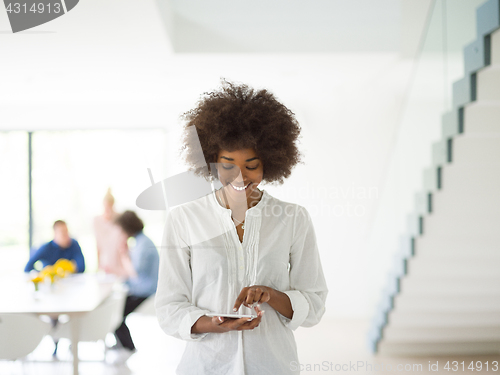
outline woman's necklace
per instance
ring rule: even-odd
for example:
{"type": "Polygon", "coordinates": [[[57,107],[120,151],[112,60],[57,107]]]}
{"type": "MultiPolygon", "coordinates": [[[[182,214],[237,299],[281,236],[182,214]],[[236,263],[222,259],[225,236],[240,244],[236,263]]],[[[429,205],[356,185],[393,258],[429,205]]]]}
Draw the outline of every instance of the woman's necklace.
{"type": "MultiPolygon", "coordinates": [[[[218,196],[217,192],[221,190],[217,190],[215,194],[217,199],[222,206],[225,207],[225,205],[223,204],[218,196]]],[[[245,223],[244,225],[245,220],[244,219],[242,223],[241,221],[242,226],[240,227],[244,230],[245,228],[245,223]]],[[[231,217],[234,222],[234,219],[231,215],[231,217]]]]}

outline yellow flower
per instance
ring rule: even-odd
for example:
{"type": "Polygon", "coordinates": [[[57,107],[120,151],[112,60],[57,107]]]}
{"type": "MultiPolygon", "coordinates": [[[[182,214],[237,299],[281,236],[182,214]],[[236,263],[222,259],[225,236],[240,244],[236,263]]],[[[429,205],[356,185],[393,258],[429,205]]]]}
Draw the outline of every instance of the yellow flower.
{"type": "Polygon", "coordinates": [[[56,268],[53,266],[49,265],[45,267],[40,271],[40,275],[45,278],[46,276],[50,277],[51,281],[51,283],[54,283],[54,279],[57,273],[56,272],[56,268]]]}
{"type": "Polygon", "coordinates": [[[44,278],[38,275],[38,276],[35,277],[30,280],[34,283],[35,289],[37,292],[38,288],[38,284],[41,282],[43,282],[44,278]]]}
{"type": "Polygon", "coordinates": [[[67,271],[65,270],[61,267],[57,267],[56,269],[56,273],[58,277],[63,278],[66,276],[67,271]]]}
{"type": "Polygon", "coordinates": [[[76,270],[76,265],[74,261],[71,261],[67,259],[62,258],[58,260],[54,265],[55,269],[60,268],[68,273],[74,273],[76,270]]]}

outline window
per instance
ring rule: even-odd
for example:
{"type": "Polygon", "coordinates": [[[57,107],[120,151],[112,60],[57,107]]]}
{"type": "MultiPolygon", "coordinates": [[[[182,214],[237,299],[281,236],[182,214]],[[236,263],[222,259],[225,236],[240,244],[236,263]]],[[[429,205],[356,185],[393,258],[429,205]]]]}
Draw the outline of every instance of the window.
{"type": "MultiPolygon", "coordinates": [[[[37,247],[53,238],[52,223],[59,218],[67,222],[71,236],[79,242],[85,257],[87,271],[97,271],[97,258],[92,219],[103,212],[102,201],[108,187],[111,187],[115,200],[115,208],[118,212],[128,209],[134,210],[145,223],[145,232],[157,246],[161,245],[165,212],[140,210],[135,204],[137,196],[151,184],[147,168],[151,169],[156,182],[164,178],[166,131],[159,130],[97,130],[75,131],[37,131],[32,134],[32,148],[33,248],[37,247]]],[[[1,268],[7,272],[18,272],[23,269],[29,255],[28,246],[29,221],[28,136],[25,132],[0,133],[0,156],[3,160],[0,171],[7,182],[2,188],[0,221],[2,225],[0,232],[0,245],[3,259],[9,259],[1,268]]]]}
{"type": "Polygon", "coordinates": [[[0,275],[12,268],[12,264],[23,264],[27,259],[29,218],[28,165],[28,133],[13,131],[11,132],[0,132],[0,174],[1,178],[0,189],[0,257],[0,275]]]}

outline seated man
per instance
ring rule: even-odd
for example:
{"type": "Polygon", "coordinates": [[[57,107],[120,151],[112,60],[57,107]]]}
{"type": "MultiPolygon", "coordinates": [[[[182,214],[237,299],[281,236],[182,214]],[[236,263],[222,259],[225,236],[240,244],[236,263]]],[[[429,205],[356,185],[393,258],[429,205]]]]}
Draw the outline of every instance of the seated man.
{"type": "Polygon", "coordinates": [[[34,265],[37,261],[41,261],[43,266],[52,265],[62,258],[75,261],[77,266],[77,272],[84,272],[85,268],[85,261],[80,246],[76,240],[71,238],[69,235],[67,226],[65,222],[61,220],[56,220],[53,225],[54,233],[54,239],[51,241],[43,245],[32,255],[27,264],[24,271],[29,272],[34,269],[34,265]]]}
{"type": "MultiPolygon", "coordinates": [[[[85,261],[80,246],[76,240],[71,238],[69,235],[67,226],[65,222],[61,220],[58,220],[53,223],[54,236],[53,240],[43,245],[32,255],[27,264],[24,271],[29,272],[34,269],[34,265],[37,261],[41,261],[43,266],[54,265],[58,260],[62,258],[75,261],[77,266],[77,272],[82,273],[85,269],[85,261]]],[[[58,318],[51,318],[52,326],[55,327],[58,323],[58,318]]],[[[55,356],[57,352],[58,340],[54,340],[55,348],[53,354],[55,356]]]]}
{"type": "Polygon", "coordinates": [[[135,244],[131,246],[128,256],[129,261],[125,263],[125,268],[129,268],[127,273],[130,275],[126,281],[129,289],[124,311],[122,323],[115,332],[118,346],[122,351],[121,356],[121,361],[125,361],[129,356],[135,352],[135,347],[128,328],[125,323],[126,317],[150,296],[156,292],[158,279],[159,259],[159,255],[156,247],[150,238],[147,237],[143,232],[144,225],[141,219],[132,211],[126,211],[115,219],[115,223],[123,230],[127,237],[133,237],[135,244]]]}

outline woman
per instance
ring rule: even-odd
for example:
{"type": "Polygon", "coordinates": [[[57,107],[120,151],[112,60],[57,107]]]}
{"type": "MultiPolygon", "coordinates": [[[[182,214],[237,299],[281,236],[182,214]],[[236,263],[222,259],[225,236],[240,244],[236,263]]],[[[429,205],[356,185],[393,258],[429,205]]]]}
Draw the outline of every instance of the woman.
{"type": "Polygon", "coordinates": [[[134,276],[134,273],[130,274],[129,271],[130,268],[127,263],[127,258],[123,255],[128,253],[127,237],[114,222],[119,215],[114,209],[115,198],[113,196],[109,187],[103,199],[103,204],[104,210],[103,214],[94,218],[94,231],[96,239],[96,243],[98,259],[98,268],[106,273],[116,275],[123,278],[134,276]]]}
{"type": "Polygon", "coordinates": [[[293,332],[299,326],[314,326],[324,314],[327,289],[317,248],[314,229],[308,212],[301,206],[279,200],[258,187],[262,181],[282,183],[301,158],[295,143],[301,130],[292,112],[265,90],[256,91],[246,86],[223,82],[222,90],[204,95],[195,109],[185,114],[184,145],[186,160],[195,173],[209,179],[217,178],[223,188],[196,200],[175,207],[168,212],[160,262],[159,281],[155,304],[160,325],[167,334],[187,341],[186,349],[177,370],[177,374],[270,374],[275,375],[296,373],[298,358],[293,332]],[[228,313],[233,311],[257,315],[252,320],[205,316],[209,313],[228,313]],[[204,162],[200,163],[196,143],[201,146],[204,162]],[[211,165],[211,172],[201,164],[211,165]]]}
{"type": "Polygon", "coordinates": [[[145,300],[156,292],[158,280],[159,256],[156,247],[150,238],[145,235],[143,231],[144,227],[143,221],[139,218],[135,212],[127,210],[116,218],[115,222],[121,229],[127,238],[133,237],[135,244],[124,257],[127,257],[135,275],[128,278],[126,282],[129,289],[123,314],[123,320],[120,326],[116,329],[115,334],[118,346],[122,351],[118,361],[124,361],[137,350],[133,341],[126,323],[127,316],[141,305],[145,300]]]}

